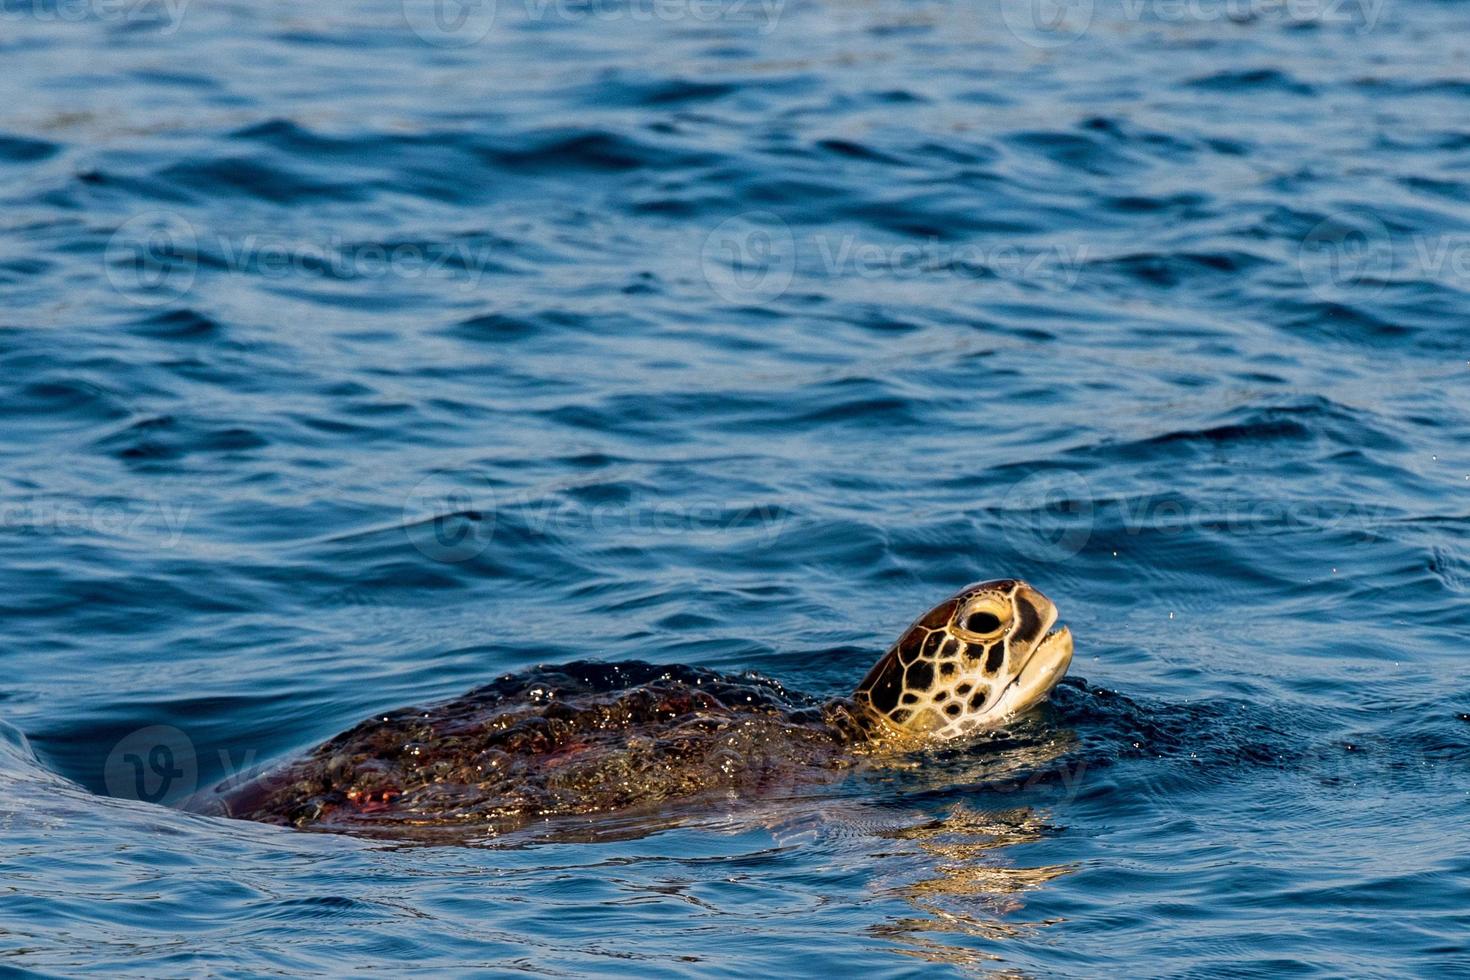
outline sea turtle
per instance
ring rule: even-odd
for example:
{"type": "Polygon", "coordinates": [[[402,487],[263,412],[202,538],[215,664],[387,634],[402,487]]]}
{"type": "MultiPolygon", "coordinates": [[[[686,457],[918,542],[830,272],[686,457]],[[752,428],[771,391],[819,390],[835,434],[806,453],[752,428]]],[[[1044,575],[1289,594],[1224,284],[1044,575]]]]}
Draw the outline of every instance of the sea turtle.
{"type": "Polygon", "coordinates": [[[381,713],[319,746],[304,757],[247,779],[227,782],[188,801],[189,809],[301,828],[366,833],[409,834],[416,828],[482,828],[494,833],[553,816],[631,812],[700,795],[769,792],[832,778],[832,774],[940,740],[959,739],[995,728],[1045,698],[1071,663],[1072,637],[1065,627],[1054,630],[1055,604],[1023,581],[999,580],[972,584],[936,605],[913,623],[866,675],[851,697],[823,700],[785,690],[778,682],[750,673],[734,676],[686,666],[586,661],[510,674],[448,702],[381,713]]]}

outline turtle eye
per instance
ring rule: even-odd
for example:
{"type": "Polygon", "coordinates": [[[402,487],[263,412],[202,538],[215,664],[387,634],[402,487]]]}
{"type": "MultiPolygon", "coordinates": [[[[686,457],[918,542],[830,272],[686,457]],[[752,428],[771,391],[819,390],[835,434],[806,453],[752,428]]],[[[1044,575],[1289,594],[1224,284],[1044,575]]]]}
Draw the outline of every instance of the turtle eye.
{"type": "Polygon", "coordinates": [[[981,637],[990,637],[998,634],[1003,628],[1005,610],[994,602],[980,602],[964,610],[959,617],[956,625],[966,633],[981,637]]]}
{"type": "Polygon", "coordinates": [[[982,635],[996,632],[1000,627],[1000,618],[990,612],[984,611],[977,611],[967,615],[962,625],[967,631],[982,635]]]}

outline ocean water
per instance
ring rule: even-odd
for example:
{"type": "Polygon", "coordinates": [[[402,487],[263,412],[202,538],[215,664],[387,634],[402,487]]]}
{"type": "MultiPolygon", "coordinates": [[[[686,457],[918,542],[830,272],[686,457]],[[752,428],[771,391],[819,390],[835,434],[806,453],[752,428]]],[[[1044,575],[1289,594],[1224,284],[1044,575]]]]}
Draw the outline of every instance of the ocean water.
{"type": "Polygon", "coordinates": [[[1400,977],[1470,975],[1470,504],[1470,70],[1464,6],[1435,0],[966,3],[931,0],[502,0],[475,4],[4,0],[0,8],[0,720],[0,969],[51,975],[473,974],[1400,977]],[[453,696],[510,669],[592,656],[758,671],[816,696],[846,693],[910,619],[967,581],[1020,575],[1054,598],[1078,641],[1071,679],[1009,745],[951,749],[887,776],[633,823],[607,821],[452,846],[412,846],[220,820],[171,805],[243,769],[288,758],[379,710],[453,696]]]}

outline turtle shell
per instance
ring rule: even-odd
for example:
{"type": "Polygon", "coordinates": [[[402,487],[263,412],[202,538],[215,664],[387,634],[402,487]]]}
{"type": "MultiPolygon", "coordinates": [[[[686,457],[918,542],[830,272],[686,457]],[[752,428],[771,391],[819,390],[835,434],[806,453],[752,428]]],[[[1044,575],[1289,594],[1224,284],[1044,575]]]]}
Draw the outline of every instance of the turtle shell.
{"type": "Polygon", "coordinates": [[[329,740],[302,758],[237,785],[222,785],[194,800],[190,808],[255,821],[330,831],[397,834],[416,828],[469,828],[494,834],[550,818],[656,808],[668,800],[712,794],[777,792],[804,783],[826,781],[856,761],[848,747],[862,735],[861,719],[848,702],[825,702],[784,689],[778,682],[753,673],[726,675],[699,668],[632,662],[580,662],[510,674],[448,702],[382,713],[329,740]]]}

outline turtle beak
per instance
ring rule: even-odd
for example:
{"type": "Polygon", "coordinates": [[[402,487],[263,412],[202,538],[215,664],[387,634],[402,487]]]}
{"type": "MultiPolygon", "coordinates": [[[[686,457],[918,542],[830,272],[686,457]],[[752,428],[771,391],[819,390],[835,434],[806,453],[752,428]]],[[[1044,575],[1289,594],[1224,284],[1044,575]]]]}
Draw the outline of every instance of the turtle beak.
{"type": "Polygon", "coordinates": [[[1064,626],[1049,633],[1038,645],[1003,693],[994,710],[1003,718],[1014,716],[1044,700],[1065,674],[1071,662],[1073,654],[1073,639],[1069,629],[1064,626]]]}

